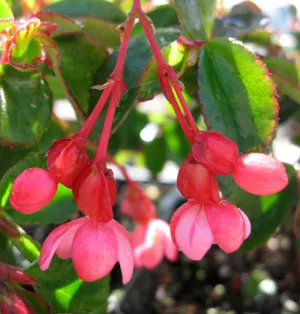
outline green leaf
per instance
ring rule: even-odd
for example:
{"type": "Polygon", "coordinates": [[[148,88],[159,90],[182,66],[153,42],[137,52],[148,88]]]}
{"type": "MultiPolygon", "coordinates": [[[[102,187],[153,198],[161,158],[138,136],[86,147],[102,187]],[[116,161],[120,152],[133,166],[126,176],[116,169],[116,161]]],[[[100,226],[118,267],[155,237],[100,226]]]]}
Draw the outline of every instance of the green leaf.
{"type": "Polygon", "coordinates": [[[145,155],[147,168],[151,171],[153,176],[155,176],[163,169],[164,163],[165,165],[167,155],[166,144],[165,138],[162,136],[156,138],[152,141],[149,143],[145,144],[145,155]]]}
{"type": "Polygon", "coordinates": [[[44,297],[52,306],[53,311],[61,313],[66,313],[70,312],[79,314],[84,313],[89,313],[93,312],[98,313],[106,313],[107,300],[109,289],[109,276],[94,282],[84,282],[78,278],[72,264],[71,260],[61,260],[56,257],[54,257],[47,271],[42,271],[37,263],[34,264],[25,271],[35,277],[38,283],[35,286],[36,291],[44,297]]]}
{"type": "Polygon", "coordinates": [[[202,106],[202,110],[208,128],[218,131],[237,143],[241,153],[252,151],[259,151],[264,147],[269,145],[275,130],[278,114],[278,104],[275,97],[276,93],[273,82],[268,75],[268,72],[264,65],[256,56],[239,44],[230,41],[226,39],[211,39],[203,48],[200,55],[198,77],[198,83],[200,87],[199,96],[202,106]]]}
{"type": "Polygon", "coordinates": [[[182,0],[174,0],[175,7],[177,11],[178,17],[181,25],[184,31],[184,35],[193,40],[205,40],[209,38],[212,30],[215,16],[216,4],[216,0],[188,0],[190,1],[182,0]]]}
{"type": "Polygon", "coordinates": [[[13,265],[18,265],[18,262],[15,255],[13,250],[13,246],[11,242],[7,236],[1,233],[0,234],[0,261],[4,263],[7,263],[13,265]]]}
{"type": "Polygon", "coordinates": [[[0,104],[0,142],[24,145],[33,145],[39,140],[43,133],[46,125],[50,119],[52,108],[52,96],[47,84],[40,74],[33,72],[20,72],[9,66],[5,66],[3,72],[0,77],[0,91],[1,95],[0,104]]]}
{"type": "Polygon", "coordinates": [[[36,14],[36,17],[40,19],[41,21],[56,24],[57,26],[56,30],[51,35],[53,36],[60,35],[63,33],[68,33],[72,32],[73,33],[80,32],[81,28],[71,19],[65,16],[63,16],[54,12],[47,12],[41,11],[36,14]]]}
{"type": "Polygon", "coordinates": [[[43,9],[46,11],[52,11],[60,14],[65,16],[74,17],[94,17],[103,19],[115,23],[120,23],[126,20],[126,16],[118,7],[111,3],[100,0],[66,0],[59,2],[55,3],[43,9]]]}
{"type": "MultiPolygon", "coordinates": [[[[136,101],[138,89],[139,80],[144,70],[152,56],[151,50],[144,35],[139,35],[130,40],[129,46],[124,68],[124,79],[127,85],[128,91],[121,101],[116,113],[114,120],[114,131],[120,125],[132,109],[136,101]]],[[[118,50],[113,53],[113,54],[98,71],[96,76],[95,85],[100,85],[105,83],[113,70],[118,56],[118,50]]],[[[178,38],[179,32],[173,29],[158,29],[155,34],[159,45],[161,49],[167,46],[178,38]]],[[[97,102],[100,96],[100,92],[93,89],[90,100],[90,112],[97,102]]],[[[97,131],[103,122],[103,118],[100,117],[97,131]]]]}
{"type": "Polygon", "coordinates": [[[73,198],[72,190],[71,190],[60,184],[53,200],[41,210],[35,213],[28,215],[23,214],[16,211],[12,209],[6,211],[9,216],[17,223],[22,224],[37,224],[41,225],[46,224],[59,224],[65,222],[73,215],[78,211],[77,206],[73,198]]]}
{"type": "Polygon", "coordinates": [[[43,153],[37,153],[31,155],[27,157],[23,160],[19,162],[14,166],[8,170],[2,178],[0,182],[0,207],[4,209],[9,207],[9,198],[12,186],[15,179],[21,172],[29,168],[35,167],[46,168],[46,161],[45,154],[43,153]]]}
{"type": "Polygon", "coordinates": [[[268,239],[282,223],[283,219],[287,213],[297,201],[297,179],[296,172],[292,166],[286,164],[286,168],[289,178],[289,183],[287,187],[279,193],[267,196],[259,196],[251,194],[237,187],[235,192],[229,200],[244,211],[248,216],[251,222],[252,229],[251,234],[248,239],[246,239],[241,249],[243,251],[251,250],[261,244],[266,242],[268,239]]]}
{"type": "Polygon", "coordinates": [[[276,83],[279,91],[280,95],[287,95],[296,102],[300,105],[300,65],[295,62],[291,60],[287,60],[275,58],[264,58],[263,60],[266,64],[268,68],[272,73],[272,77],[276,83]]]}
{"type": "Polygon", "coordinates": [[[119,34],[115,26],[117,25],[102,19],[90,17],[85,18],[81,18],[75,19],[80,23],[81,31],[86,34],[93,38],[106,47],[117,48],[120,44],[120,39],[119,34]]]}
{"type": "Polygon", "coordinates": [[[0,0],[0,32],[1,32],[7,28],[9,28],[13,25],[14,21],[14,17],[12,12],[9,6],[5,0],[0,0]]]}
{"type": "Polygon", "coordinates": [[[82,33],[72,34],[56,37],[55,40],[59,46],[61,61],[59,67],[55,67],[55,73],[62,81],[67,91],[71,101],[79,107],[85,112],[87,112],[91,86],[93,85],[94,76],[99,68],[108,56],[108,52],[96,42],[92,40],[82,33]]]}

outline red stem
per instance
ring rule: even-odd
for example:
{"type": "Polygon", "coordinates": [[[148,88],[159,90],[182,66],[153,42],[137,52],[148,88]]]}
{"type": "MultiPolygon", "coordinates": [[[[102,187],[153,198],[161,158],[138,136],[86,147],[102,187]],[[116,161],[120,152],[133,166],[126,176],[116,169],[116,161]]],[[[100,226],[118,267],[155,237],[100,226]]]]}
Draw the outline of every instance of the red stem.
{"type": "Polygon", "coordinates": [[[101,136],[95,157],[94,158],[94,162],[104,163],[105,164],[110,134],[115,112],[117,107],[118,106],[121,94],[122,82],[118,81],[113,84],[115,89],[115,90],[111,97],[109,105],[104,124],[101,136]]]}
{"type": "Polygon", "coordinates": [[[118,163],[117,162],[110,154],[107,154],[107,160],[113,164],[119,169],[126,180],[129,184],[135,184],[135,183],[130,177],[127,172],[126,168],[118,163]]]}
{"type": "Polygon", "coordinates": [[[104,107],[111,93],[113,88],[113,84],[109,83],[105,88],[101,96],[92,112],[87,119],[82,127],[77,134],[77,135],[82,137],[86,140],[96,122],[104,107]]]}

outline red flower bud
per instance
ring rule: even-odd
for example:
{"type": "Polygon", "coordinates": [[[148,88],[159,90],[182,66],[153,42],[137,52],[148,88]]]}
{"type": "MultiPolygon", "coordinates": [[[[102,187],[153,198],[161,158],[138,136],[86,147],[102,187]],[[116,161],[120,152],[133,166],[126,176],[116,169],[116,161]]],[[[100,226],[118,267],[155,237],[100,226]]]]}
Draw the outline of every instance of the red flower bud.
{"type": "Polygon", "coordinates": [[[63,139],[54,141],[47,154],[47,167],[49,171],[55,179],[59,182],[63,184],[67,187],[71,188],[75,179],[82,170],[87,166],[88,162],[88,156],[85,149],[85,142],[82,138],[78,137],[70,137],[63,139]]]}
{"type": "Polygon", "coordinates": [[[86,169],[84,169],[74,182],[73,191],[74,198],[81,211],[88,216],[100,222],[107,222],[113,218],[112,206],[116,200],[117,190],[112,170],[102,167],[95,163],[91,163],[86,169]]]}
{"type": "Polygon", "coordinates": [[[232,141],[226,137],[219,133],[214,131],[199,131],[195,137],[195,142],[192,149],[193,155],[196,161],[205,167],[213,173],[223,175],[227,175],[231,173],[236,162],[238,157],[238,146],[232,141]]]}
{"type": "Polygon", "coordinates": [[[288,179],[284,165],[280,162],[274,158],[268,155],[261,153],[252,153],[243,155],[239,158],[235,167],[232,174],[234,179],[238,185],[247,191],[253,194],[260,195],[267,195],[276,193],[280,191],[286,187],[288,183],[288,179]]]}
{"type": "Polygon", "coordinates": [[[212,200],[219,201],[219,191],[217,182],[215,176],[204,167],[196,162],[190,154],[180,168],[177,179],[177,185],[178,189],[182,195],[186,198],[190,199],[194,199],[200,201],[212,200]]]}
{"type": "Polygon", "coordinates": [[[25,214],[31,214],[41,209],[51,201],[55,194],[57,189],[57,183],[49,173],[45,170],[41,168],[31,168],[24,171],[18,176],[14,182],[10,198],[10,202],[13,208],[18,211],[25,214]]]}
{"type": "Polygon", "coordinates": [[[138,223],[146,223],[150,220],[156,217],[156,209],[154,205],[149,198],[139,186],[133,183],[129,183],[127,189],[124,199],[121,204],[120,207],[121,212],[131,217],[138,223]]]}
{"type": "Polygon", "coordinates": [[[35,278],[23,272],[23,271],[16,267],[6,264],[0,264],[0,280],[9,283],[26,284],[31,285],[36,284],[36,282],[35,278]]]}

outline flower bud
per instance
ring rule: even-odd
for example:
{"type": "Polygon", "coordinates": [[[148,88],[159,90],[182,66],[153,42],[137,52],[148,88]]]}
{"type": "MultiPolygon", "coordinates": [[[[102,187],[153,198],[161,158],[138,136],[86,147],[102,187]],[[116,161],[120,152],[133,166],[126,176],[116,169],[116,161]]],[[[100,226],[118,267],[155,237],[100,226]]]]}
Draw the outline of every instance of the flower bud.
{"type": "Polygon", "coordinates": [[[16,179],[13,184],[10,198],[10,202],[13,208],[18,211],[24,214],[31,214],[41,209],[50,202],[53,198],[56,192],[57,188],[57,183],[49,173],[45,170],[41,168],[29,168],[21,173],[16,179]]]}
{"type": "Polygon", "coordinates": [[[274,158],[268,155],[261,153],[250,153],[241,156],[238,160],[232,174],[235,181],[238,185],[247,191],[253,194],[260,195],[267,195],[276,193],[280,191],[286,187],[288,183],[288,177],[286,173],[286,170],[283,164],[274,158]]]}
{"type": "Polygon", "coordinates": [[[73,194],[76,202],[81,211],[88,216],[100,222],[106,222],[112,219],[113,216],[112,207],[116,199],[117,191],[115,182],[112,170],[102,167],[95,163],[93,163],[86,167],[76,179],[73,186],[73,194]]]}
{"type": "Polygon", "coordinates": [[[120,205],[120,209],[122,213],[129,216],[137,222],[140,223],[145,223],[152,219],[156,217],[156,209],[154,205],[149,198],[140,187],[135,184],[131,184],[129,183],[124,199],[120,205]]]}
{"type": "Polygon", "coordinates": [[[61,183],[67,187],[71,188],[75,179],[82,170],[87,166],[88,162],[88,156],[85,149],[85,142],[82,138],[78,137],[70,137],[68,138],[62,139],[54,141],[47,154],[47,167],[49,171],[56,180],[61,183]]]}
{"type": "Polygon", "coordinates": [[[219,201],[219,191],[217,182],[215,176],[204,167],[196,162],[190,153],[190,155],[184,162],[180,168],[177,179],[177,185],[178,189],[183,196],[188,199],[192,199],[200,201],[212,200],[219,201]]]}
{"type": "Polygon", "coordinates": [[[232,141],[226,137],[219,133],[214,131],[198,131],[195,137],[195,141],[192,148],[193,155],[196,161],[205,167],[213,173],[223,175],[227,175],[231,173],[238,157],[238,146],[232,141]]]}

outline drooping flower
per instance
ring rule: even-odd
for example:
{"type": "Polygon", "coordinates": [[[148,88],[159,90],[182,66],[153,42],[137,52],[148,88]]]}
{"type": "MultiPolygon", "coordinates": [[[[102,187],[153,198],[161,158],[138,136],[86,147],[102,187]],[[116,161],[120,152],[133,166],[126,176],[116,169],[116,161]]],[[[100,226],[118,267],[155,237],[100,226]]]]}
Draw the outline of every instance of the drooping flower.
{"type": "Polygon", "coordinates": [[[221,249],[227,253],[231,253],[239,248],[243,242],[250,234],[251,226],[248,217],[238,208],[226,201],[215,202],[209,201],[200,203],[195,200],[189,200],[176,211],[171,220],[171,231],[172,239],[179,249],[188,257],[193,260],[201,260],[206,253],[213,244],[217,244],[221,249]]]}
{"type": "Polygon", "coordinates": [[[86,152],[85,145],[85,140],[81,137],[74,136],[72,137],[66,138],[54,141],[47,154],[47,167],[49,172],[53,177],[56,181],[61,183],[67,187],[71,188],[76,178],[80,173],[88,164],[88,156],[86,152]]]}
{"type": "Polygon", "coordinates": [[[196,135],[194,141],[192,150],[195,160],[214,174],[227,175],[231,173],[237,160],[239,151],[237,144],[232,141],[220,133],[215,131],[201,131],[199,130],[196,135]]]}
{"type": "Polygon", "coordinates": [[[56,192],[58,184],[50,174],[45,170],[41,168],[29,168],[21,173],[16,179],[13,184],[10,198],[10,202],[13,208],[18,211],[24,214],[31,214],[40,210],[52,200],[56,192]]]}
{"type": "Polygon", "coordinates": [[[39,263],[42,270],[46,270],[50,264],[54,254],[63,259],[72,258],[75,269],[79,277],[85,281],[94,281],[107,275],[118,261],[120,263],[123,279],[125,285],[131,278],[133,271],[134,264],[131,245],[129,236],[126,230],[118,222],[113,219],[107,222],[100,222],[83,217],[61,225],[52,231],[44,242],[39,260],[39,263]]]}
{"type": "Polygon", "coordinates": [[[253,194],[262,195],[267,195],[276,193],[280,191],[286,187],[288,183],[288,177],[284,165],[280,162],[271,156],[261,153],[250,153],[241,156],[237,161],[232,173],[233,178],[237,184],[247,191],[253,194]]]}
{"type": "Polygon", "coordinates": [[[173,243],[171,237],[170,231],[170,227],[168,223],[160,219],[151,219],[148,223],[142,224],[138,224],[132,234],[132,243],[134,254],[135,265],[138,269],[143,266],[149,269],[152,269],[159,265],[165,255],[170,261],[175,261],[178,255],[178,251],[177,247],[173,243]]]}
{"type": "Polygon", "coordinates": [[[125,196],[120,206],[120,211],[124,214],[130,216],[134,220],[139,223],[146,223],[150,220],[156,217],[156,210],[155,206],[148,197],[145,193],[138,185],[133,182],[129,182],[125,196]]]}

